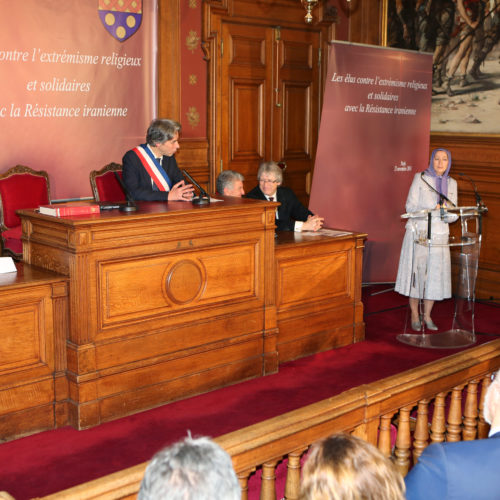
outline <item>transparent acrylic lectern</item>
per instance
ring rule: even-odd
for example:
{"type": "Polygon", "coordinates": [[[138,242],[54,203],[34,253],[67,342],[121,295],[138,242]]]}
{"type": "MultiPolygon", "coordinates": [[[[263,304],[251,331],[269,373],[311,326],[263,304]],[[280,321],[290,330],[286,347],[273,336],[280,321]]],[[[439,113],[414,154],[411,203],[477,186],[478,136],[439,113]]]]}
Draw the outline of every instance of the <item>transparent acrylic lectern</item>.
{"type": "Polygon", "coordinates": [[[402,218],[409,219],[414,237],[412,267],[412,288],[419,300],[419,308],[422,313],[422,301],[427,298],[429,280],[438,254],[446,257],[449,251],[451,262],[451,290],[454,306],[449,322],[449,330],[436,332],[426,330],[425,322],[421,321],[421,331],[411,333],[410,314],[406,318],[404,332],[396,337],[401,342],[414,346],[428,348],[452,348],[465,347],[475,343],[474,318],[475,287],[481,242],[482,222],[481,217],[486,208],[473,206],[450,208],[443,210],[423,210],[411,213],[403,214],[402,218]],[[439,219],[450,224],[450,234],[441,234],[433,232],[433,221],[435,226],[439,219]]]}

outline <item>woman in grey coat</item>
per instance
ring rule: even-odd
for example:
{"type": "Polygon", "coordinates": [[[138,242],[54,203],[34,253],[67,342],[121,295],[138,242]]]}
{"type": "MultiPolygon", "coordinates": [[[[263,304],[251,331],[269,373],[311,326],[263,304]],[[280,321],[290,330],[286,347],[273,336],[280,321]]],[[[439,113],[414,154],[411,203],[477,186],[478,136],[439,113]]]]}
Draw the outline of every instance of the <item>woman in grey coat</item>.
{"type": "Polygon", "coordinates": [[[414,214],[419,211],[436,210],[432,213],[430,246],[415,244],[419,239],[424,242],[427,238],[428,221],[425,211],[421,217],[410,217],[406,225],[406,230],[402,246],[395,289],[398,292],[409,297],[412,330],[420,331],[422,319],[429,330],[438,330],[431,318],[431,313],[434,301],[451,297],[451,273],[450,254],[448,245],[449,225],[456,217],[451,217],[443,210],[457,205],[457,182],[448,175],[451,167],[451,153],[445,149],[439,148],[432,152],[429,167],[423,172],[416,174],[411,185],[406,203],[406,212],[414,214]],[[419,312],[419,299],[423,299],[423,318],[419,312]]]}

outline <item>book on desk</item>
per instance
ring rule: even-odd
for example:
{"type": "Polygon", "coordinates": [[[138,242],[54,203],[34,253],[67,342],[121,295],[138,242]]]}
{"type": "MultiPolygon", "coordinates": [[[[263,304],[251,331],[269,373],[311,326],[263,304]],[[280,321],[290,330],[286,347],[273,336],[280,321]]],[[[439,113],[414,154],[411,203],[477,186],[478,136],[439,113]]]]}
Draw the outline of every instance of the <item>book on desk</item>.
{"type": "Polygon", "coordinates": [[[64,204],[62,203],[60,204],[43,205],[39,207],[39,213],[41,214],[54,216],[58,217],[62,216],[66,216],[87,215],[100,213],[100,205],[95,203],[77,204],[70,204],[72,203],[64,204]]]}

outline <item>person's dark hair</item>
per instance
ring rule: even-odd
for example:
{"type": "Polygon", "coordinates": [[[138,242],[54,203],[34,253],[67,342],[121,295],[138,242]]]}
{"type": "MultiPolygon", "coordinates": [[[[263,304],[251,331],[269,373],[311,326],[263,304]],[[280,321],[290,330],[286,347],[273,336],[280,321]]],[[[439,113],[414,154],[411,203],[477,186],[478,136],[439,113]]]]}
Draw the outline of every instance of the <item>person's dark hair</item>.
{"type": "Polygon", "coordinates": [[[278,183],[281,184],[283,180],[283,174],[282,169],[276,162],[272,161],[268,161],[266,162],[262,162],[259,167],[257,175],[257,179],[260,180],[261,175],[265,173],[273,175],[278,183]]]}
{"type": "Polygon", "coordinates": [[[219,194],[223,195],[226,187],[231,187],[235,181],[244,181],[243,175],[235,171],[229,170],[225,170],[220,173],[217,179],[216,184],[216,189],[219,194]]]}
{"type": "Polygon", "coordinates": [[[239,500],[241,496],[241,490],[229,454],[208,437],[193,438],[189,436],[184,439],[158,452],[147,466],[138,495],[138,500],[239,500]]]}
{"type": "Polygon", "coordinates": [[[151,122],[148,128],[146,136],[146,143],[150,145],[150,146],[154,146],[159,143],[161,144],[173,138],[176,132],[180,132],[181,126],[178,122],[168,119],[156,119],[151,122]]]}
{"type": "Polygon", "coordinates": [[[362,439],[346,434],[339,434],[327,438],[313,446],[312,450],[305,463],[301,485],[300,500],[405,500],[405,484],[402,476],[391,461],[387,458],[375,447],[362,439]]]}

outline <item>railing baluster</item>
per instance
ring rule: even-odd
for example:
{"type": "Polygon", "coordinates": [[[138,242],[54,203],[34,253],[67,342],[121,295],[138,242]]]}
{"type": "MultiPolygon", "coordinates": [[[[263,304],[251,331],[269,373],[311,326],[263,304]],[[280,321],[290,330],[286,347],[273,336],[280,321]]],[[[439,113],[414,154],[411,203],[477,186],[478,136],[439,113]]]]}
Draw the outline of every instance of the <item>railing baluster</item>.
{"type": "Polygon", "coordinates": [[[445,401],[447,394],[445,391],[436,395],[434,402],[433,414],[432,418],[431,429],[431,442],[436,443],[443,442],[444,440],[446,426],[445,425],[445,401]]]}
{"type": "Polygon", "coordinates": [[[275,473],[276,467],[278,460],[273,461],[262,464],[261,488],[260,500],[276,500],[276,496],[275,481],[276,477],[275,473]]]}
{"type": "Polygon", "coordinates": [[[477,392],[478,380],[470,380],[466,389],[466,400],[465,404],[462,437],[463,441],[474,440],[476,437],[478,420],[477,421],[478,413],[478,403],[477,392]]]}
{"type": "Polygon", "coordinates": [[[410,463],[409,456],[410,458],[410,445],[411,441],[410,430],[410,421],[409,417],[410,413],[413,408],[413,405],[399,409],[399,420],[396,440],[395,457],[395,464],[403,476],[408,472],[410,463]]]}
{"type": "Polygon", "coordinates": [[[247,471],[242,471],[238,473],[237,474],[237,475],[241,490],[241,500],[248,500],[248,480],[251,473],[257,469],[254,468],[247,471]]]}
{"type": "Polygon", "coordinates": [[[307,448],[302,448],[288,454],[287,475],[285,489],[285,498],[288,500],[295,500],[299,498],[300,488],[300,460],[302,455],[307,448]]]}
{"type": "Polygon", "coordinates": [[[491,376],[489,375],[482,379],[481,388],[481,393],[479,405],[479,410],[478,433],[478,439],[484,439],[488,437],[489,428],[489,424],[485,421],[483,411],[484,413],[484,400],[486,392],[491,382],[491,376]]]}
{"type": "Polygon", "coordinates": [[[390,458],[392,454],[391,443],[391,422],[394,412],[389,414],[383,415],[380,418],[378,445],[379,450],[387,457],[390,458]]]}
{"type": "Polygon", "coordinates": [[[425,448],[428,445],[429,433],[428,406],[430,401],[429,399],[424,399],[418,402],[417,420],[414,434],[413,453],[413,464],[415,464],[425,448]]]}
{"type": "Polygon", "coordinates": [[[454,387],[451,392],[450,407],[448,417],[448,421],[446,441],[450,442],[456,442],[460,441],[461,430],[462,424],[462,392],[464,385],[454,387]]]}

